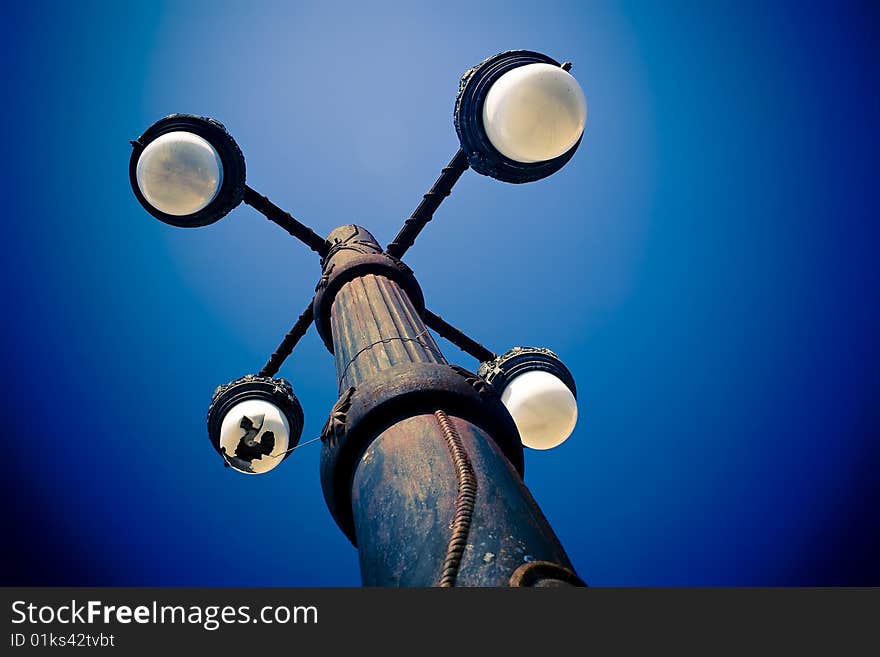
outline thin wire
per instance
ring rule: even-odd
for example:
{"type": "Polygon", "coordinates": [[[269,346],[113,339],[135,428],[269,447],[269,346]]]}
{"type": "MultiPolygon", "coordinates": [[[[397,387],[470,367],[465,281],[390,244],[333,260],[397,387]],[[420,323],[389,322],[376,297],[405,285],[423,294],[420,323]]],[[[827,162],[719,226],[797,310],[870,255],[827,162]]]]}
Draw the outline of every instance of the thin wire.
{"type": "MultiPolygon", "coordinates": [[[[300,448],[321,440],[321,436],[311,439],[305,442],[300,443],[295,446],[276,455],[268,454],[270,455],[263,455],[272,458],[280,458],[300,448]]],[[[236,467],[224,451],[221,451],[221,455],[230,467],[236,467]]]]}
{"type": "Polygon", "coordinates": [[[442,354],[438,349],[427,344],[419,339],[423,336],[428,333],[429,329],[427,327],[414,337],[395,336],[378,340],[360,349],[348,362],[339,377],[340,387],[341,387],[346,375],[348,369],[359,356],[366,351],[380,344],[385,344],[397,340],[404,342],[416,342],[428,351],[430,351],[442,359],[444,358],[442,354]]]}
{"type": "Polygon", "coordinates": [[[296,450],[304,446],[321,440],[320,436],[309,440],[305,442],[300,443],[293,447],[287,450],[276,455],[269,454],[268,457],[275,458],[279,458],[296,450]]]}

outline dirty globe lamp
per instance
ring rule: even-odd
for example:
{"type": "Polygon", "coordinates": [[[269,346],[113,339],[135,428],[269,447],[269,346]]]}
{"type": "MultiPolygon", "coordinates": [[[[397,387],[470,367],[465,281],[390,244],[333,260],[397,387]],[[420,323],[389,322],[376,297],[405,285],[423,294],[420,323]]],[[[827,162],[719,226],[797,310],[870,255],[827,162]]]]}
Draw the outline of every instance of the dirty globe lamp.
{"type": "Polygon", "coordinates": [[[176,131],[160,136],[146,147],[138,160],[136,172],[137,184],[145,199],[157,210],[176,216],[191,215],[203,209],[216,197],[222,182],[222,164],[218,153],[209,142],[193,133],[184,131],[176,131]]]}
{"type": "Polygon", "coordinates": [[[186,114],[174,114],[159,120],[132,143],[133,149],[129,165],[130,181],[135,195],[143,207],[155,217],[168,224],[180,227],[196,227],[211,224],[223,217],[243,200],[245,188],[245,164],[241,150],[222,124],[212,119],[186,114]]]}

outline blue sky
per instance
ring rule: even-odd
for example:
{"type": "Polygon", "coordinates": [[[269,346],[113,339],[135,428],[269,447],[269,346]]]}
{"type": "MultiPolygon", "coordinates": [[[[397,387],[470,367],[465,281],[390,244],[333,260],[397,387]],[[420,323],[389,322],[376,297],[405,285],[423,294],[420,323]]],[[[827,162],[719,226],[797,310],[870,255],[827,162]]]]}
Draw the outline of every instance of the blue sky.
{"type": "MultiPolygon", "coordinates": [[[[318,482],[318,447],[305,447],[267,477],[240,477],[224,467],[207,440],[203,419],[214,386],[258,369],[308,301],[319,271],[313,254],[245,206],[207,229],[182,230],[159,224],[141,209],[128,187],[129,142],[160,116],[179,111],[213,116],[225,123],[246,153],[249,183],[322,234],[342,223],[361,223],[387,243],[457,147],[451,108],[463,70],[500,50],[528,47],[571,62],[589,103],[587,131],[577,155],[561,172],[535,184],[512,186],[468,172],[408,255],[432,309],[498,352],[519,344],[552,347],[577,379],[581,415],[574,436],[558,450],[527,453],[526,480],[584,580],[594,585],[721,585],[880,584],[878,361],[877,185],[878,141],[877,9],[870,4],[488,2],[429,3],[29,3],[8,9],[1,62],[7,95],[3,122],[6,252],[0,264],[7,308],[3,351],[7,510],[4,583],[170,585],[358,585],[357,556],[326,511],[318,482]]],[[[305,440],[317,435],[336,396],[332,360],[312,329],[283,369],[306,409],[305,440]]],[[[475,370],[474,360],[441,342],[449,359],[475,370]]]]}

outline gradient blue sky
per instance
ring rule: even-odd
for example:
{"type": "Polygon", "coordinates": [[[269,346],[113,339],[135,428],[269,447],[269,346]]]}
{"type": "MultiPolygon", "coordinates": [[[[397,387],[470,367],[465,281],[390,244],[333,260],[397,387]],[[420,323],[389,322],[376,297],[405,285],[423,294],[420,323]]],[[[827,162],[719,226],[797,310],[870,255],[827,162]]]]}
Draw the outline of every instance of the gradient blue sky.
{"type": "MultiPolygon", "coordinates": [[[[246,153],[249,183],[322,233],[349,221],[362,223],[386,243],[458,146],[450,113],[462,70],[501,50],[528,47],[571,62],[589,101],[588,127],[581,148],[567,168],[542,182],[514,187],[468,172],[409,255],[431,308],[499,352],[519,343],[552,347],[577,378],[582,417],[573,437],[556,451],[527,453],[526,480],[584,579],[593,585],[725,585],[880,584],[880,429],[878,365],[878,12],[875,4],[487,2],[426,3],[32,2],[7,7],[1,61],[5,94],[2,130],[5,254],[0,263],[6,308],[3,332],[5,498],[2,583],[158,585],[358,585],[357,554],[333,523],[319,490],[317,446],[304,447],[269,476],[244,478],[224,468],[207,440],[203,418],[214,386],[259,368],[307,301],[319,272],[313,255],[247,207],[202,230],[175,230],[147,216],[130,193],[127,142],[164,114],[191,111],[223,120],[246,153]]],[[[305,440],[318,434],[335,396],[333,361],[312,330],[283,369],[306,409],[305,440]]],[[[450,360],[475,369],[476,362],[442,342],[450,360]]]]}

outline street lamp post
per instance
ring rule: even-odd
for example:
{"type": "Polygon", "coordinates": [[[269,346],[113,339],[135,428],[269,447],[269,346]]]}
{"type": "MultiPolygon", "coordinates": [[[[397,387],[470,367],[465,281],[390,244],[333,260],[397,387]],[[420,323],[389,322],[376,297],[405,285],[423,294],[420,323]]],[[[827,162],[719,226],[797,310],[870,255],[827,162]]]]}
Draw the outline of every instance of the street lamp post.
{"type": "Polygon", "coordinates": [[[499,357],[427,309],[419,283],[402,258],[467,167],[507,182],[526,182],[550,175],[569,160],[579,144],[587,111],[581,89],[568,72],[569,66],[530,51],[514,51],[494,56],[464,74],[456,103],[455,124],[462,146],[392,242],[384,249],[364,227],[344,224],[323,238],[246,185],[244,157],[221,123],[199,117],[176,114],[161,120],[134,142],[130,168],[133,191],[151,215],[177,226],[201,226],[218,220],[243,200],[321,255],[322,272],[312,300],[260,372],[217,388],[208,411],[208,436],[229,467],[251,475],[270,471],[298,445],[304,415],[288,381],[273,377],[312,322],[335,359],[339,396],[322,431],[321,480],[326,503],[338,526],[358,549],[363,584],[383,586],[550,586],[583,585],[551,528],[523,482],[523,446],[544,449],[557,445],[570,435],[577,417],[574,380],[557,356],[546,349],[516,348],[499,357]],[[478,374],[448,363],[427,329],[432,329],[481,361],[478,374]]]}

